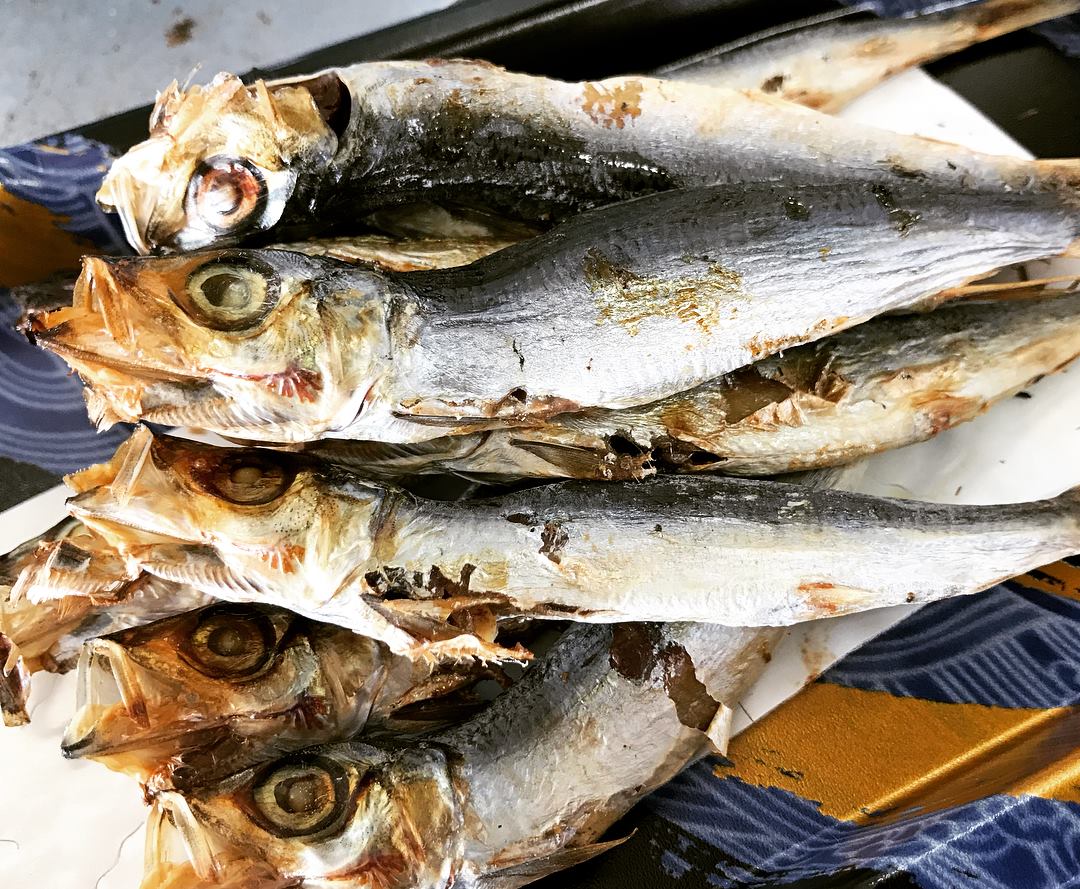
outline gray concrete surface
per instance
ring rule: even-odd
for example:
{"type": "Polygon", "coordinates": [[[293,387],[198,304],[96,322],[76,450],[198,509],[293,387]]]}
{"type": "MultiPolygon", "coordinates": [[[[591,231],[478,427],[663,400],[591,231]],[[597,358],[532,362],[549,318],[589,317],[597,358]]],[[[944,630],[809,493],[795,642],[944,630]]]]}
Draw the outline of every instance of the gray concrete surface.
{"type": "Polygon", "coordinates": [[[201,66],[196,78],[206,80],[219,70],[240,71],[287,60],[299,54],[451,5],[449,0],[279,0],[0,0],[0,145],[10,145],[78,125],[152,101],[156,91],[175,78],[183,82],[197,65],[201,66]]]}

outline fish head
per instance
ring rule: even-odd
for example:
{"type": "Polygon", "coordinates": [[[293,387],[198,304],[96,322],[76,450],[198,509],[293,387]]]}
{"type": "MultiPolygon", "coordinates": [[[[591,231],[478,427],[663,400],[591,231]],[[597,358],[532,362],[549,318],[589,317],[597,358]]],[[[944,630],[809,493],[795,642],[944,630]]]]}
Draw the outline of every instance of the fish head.
{"type": "Polygon", "coordinates": [[[158,785],[171,785],[174,774],[228,774],[272,755],[304,745],[346,737],[362,728],[384,675],[388,656],[377,643],[341,628],[320,624],[271,606],[220,603],[85,643],[79,667],[79,708],[64,737],[61,749],[68,758],[94,757],[119,770],[136,771],[143,779],[152,772],[158,785]]]}
{"type": "MultiPolygon", "coordinates": [[[[335,887],[339,889],[405,889],[409,887],[450,885],[461,861],[462,820],[460,799],[452,779],[446,753],[434,746],[419,745],[392,750],[358,742],[309,748],[213,782],[157,796],[151,820],[168,825],[183,836],[190,881],[177,886],[201,886],[196,880],[216,873],[243,872],[259,863],[267,869],[267,879],[296,880],[306,887],[335,887]]],[[[160,868],[166,853],[166,837],[151,836],[147,852],[158,859],[147,864],[160,868]]]]}
{"type": "Polygon", "coordinates": [[[227,599],[281,604],[310,615],[335,594],[356,564],[365,564],[373,544],[370,528],[386,490],[304,455],[263,449],[219,447],[151,432],[140,426],[109,461],[66,477],[75,494],[68,502],[68,509],[132,561],[150,573],[227,599]]]}
{"type": "Polygon", "coordinates": [[[386,281],[379,273],[333,260],[278,250],[213,250],[173,257],[85,258],[70,307],[30,314],[25,329],[39,344],[64,358],[89,386],[87,401],[98,428],[142,420],[164,424],[199,426],[237,437],[289,441],[352,422],[362,408],[379,355],[385,354],[386,281]]]}
{"type": "Polygon", "coordinates": [[[301,171],[313,172],[325,166],[337,150],[337,136],[325,120],[312,91],[299,85],[268,86],[260,80],[248,87],[235,75],[220,74],[209,83],[181,90],[175,81],[159,95],[150,119],[150,136],[113,163],[96,197],[102,208],[119,213],[128,241],[142,254],[156,247],[184,250],[225,243],[268,229],[280,220],[296,188],[301,171]]]}

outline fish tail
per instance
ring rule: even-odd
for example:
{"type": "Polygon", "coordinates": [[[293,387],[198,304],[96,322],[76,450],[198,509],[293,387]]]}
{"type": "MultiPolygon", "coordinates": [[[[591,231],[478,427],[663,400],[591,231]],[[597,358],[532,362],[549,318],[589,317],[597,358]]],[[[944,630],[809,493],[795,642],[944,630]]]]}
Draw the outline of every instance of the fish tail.
{"type": "Polygon", "coordinates": [[[1049,20],[1080,11],[1080,0],[987,0],[970,8],[961,10],[957,17],[972,21],[978,30],[979,40],[987,40],[1049,20]]]}

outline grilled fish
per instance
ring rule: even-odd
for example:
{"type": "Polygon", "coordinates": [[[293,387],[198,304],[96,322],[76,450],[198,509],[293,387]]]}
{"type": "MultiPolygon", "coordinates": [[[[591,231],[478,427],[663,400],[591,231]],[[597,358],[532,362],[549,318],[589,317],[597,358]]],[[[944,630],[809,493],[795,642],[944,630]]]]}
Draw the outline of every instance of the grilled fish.
{"type": "Polygon", "coordinates": [[[888,77],[987,40],[1080,10],[1080,1],[1063,0],[988,0],[948,11],[903,19],[852,18],[853,12],[829,13],[811,25],[766,32],[660,69],[656,76],[704,85],[755,90],[832,114],[888,77]]]}
{"type": "Polygon", "coordinates": [[[1001,580],[1080,550],[1077,491],[1041,502],[987,507],[944,506],[889,500],[768,481],[667,476],[630,483],[565,482],[486,499],[452,502],[424,500],[302,456],[255,449],[220,448],[153,434],[140,427],[109,462],[69,476],[69,509],[145,571],[228,599],[271,603],[381,639],[397,653],[423,652],[432,626],[452,625],[460,608],[487,608],[496,617],[513,614],[601,622],[670,618],[751,626],[780,625],[904,602],[924,602],[983,589],[1001,580]],[[413,623],[421,618],[431,622],[423,632],[413,623]]]}
{"type": "Polygon", "coordinates": [[[21,725],[30,721],[26,707],[32,674],[39,671],[66,672],[75,666],[83,641],[112,631],[149,622],[208,603],[209,597],[197,590],[147,575],[132,579],[121,559],[77,520],[65,519],[38,537],[23,544],[0,559],[0,708],[6,725],[21,725]]]}
{"type": "Polygon", "coordinates": [[[775,631],[708,626],[629,624],[610,627],[577,626],[568,631],[545,660],[473,721],[424,741],[407,744],[351,743],[311,748],[215,782],[156,795],[150,821],[144,889],[184,889],[294,886],[403,889],[511,889],[589,858],[619,842],[597,843],[602,833],[644,795],[671,778],[688,763],[726,740],[732,708],[761,668],[777,635],[775,631]]]}
{"type": "Polygon", "coordinates": [[[327,437],[410,443],[468,431],[480,420],[516,427],[561,413],[647,404],[694,387],[786,348],[836,332],[888,310],[916,305],[937,292],[1015,262],[1060,254],[1080,233],[1074,197],[1062,191],[1025,191],[993,196],[973,191],[937,192],[919,180],[888,189],[867,182],[801,187],[760,184],[667,192],[586,213],[546,234],[460,268],[394,275],[279,251],[214,251],[174,257],[88,259],[71,308],[31,315],[27,328],[42,345],[64,357],[89,385],[90,412],[99,426],[137,420],[202,427],[237,439],[292,443],[327,437]]]}
{"type": "Polygon", "coordinates": [[[439,665],[395,656],[379,643],[336,626],[318,623],[270,606],[217,604],[87,642],[80,661],[78,710],[65,735],[61,749],[68,758],[89,757],[163,789],[194,775],[203,782],[307,745],[347,739],[362,730],[424,731],[441,726],[452,713],[460,720],[476,711],[478,700],[455,694],[489,672],[474,663],[439,665]]]}
{"type": "Polygon", "coordinates": [[[98,195],[100,204],[119,213],[129,240],[140,253],[158,247],[186,250],[235,242],[273,229],[281,241],[293,230],[307,237],[320,231],[363,228],[375,214],[422,204],[475,207],[527,223],[545,226],[590,208],[674,188],[762,180],[836,183],[857,174],[894,188],[917,176],[938,187],[983,187],[997,193],[1040,188],[1077,177],[1075,163],[1036,162],[984,155],[961,147],[875,130],[759,94],[637,76],[573,84],[511,73],[485,63],[433,60],[367,63],[289,80],[244,84],[235,76],[220,74],[210,84],[181,91],[174,82],[160,95],[150,122],[150,136],[114,163],[98,195]]]}
{"type": "MultiPolygon", "coordinates": [[[[426,473],[453,473],[483,480],[505,480],[524,477],[622,480],[647,477],[659,470],[685,472],[719,471],[734,475],[772,475],[831,466],[926,439],[985,411],[990,405],[1080,356],[1080,295],[1008,302],[955,304],[922,315],[884,315],[839,334],[775,355],[678,395],[642,407],[561,414],[537,426],[479,431],[408,445],[327,439],[297,448],[368,475],[389,478],[426,473]]],[[[990,290],[981,294],[1011,296],[1014,290],[990,290]]]]}

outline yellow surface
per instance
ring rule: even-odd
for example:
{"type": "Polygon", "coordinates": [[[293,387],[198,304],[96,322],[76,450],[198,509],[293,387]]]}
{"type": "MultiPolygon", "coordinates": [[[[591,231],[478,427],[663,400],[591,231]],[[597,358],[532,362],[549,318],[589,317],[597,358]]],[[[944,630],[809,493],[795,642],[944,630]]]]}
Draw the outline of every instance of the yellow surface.
{"type": "Polygon", "coordinates": [[[757,786],[781,788],[818,803],[824,815],[851,821],[886,818],[916,809],[931,810],[962,804],[991,794],[1030,795],[1080,803],[1080,708],[1014,709],[965,703],[943,703],[821,683],[809,687],[736,738],[727,752],[733,766],[717,765],[715,772],[718,777],[735,777],[757,786]]]}
{"type": "Polygon", "coordinates": [[[1058,562],[1031,572],[1017,579],[1024,586],[1059,595],[1072,599],[1080,601],[1080,567],[1074,566],[1064,562],[1058,562]]]}
{"type": "Polygon", "coordinates": [[[61,225],[68,221],[67,217],[55,215],[43,207],[19,198],[0,187],[0,286],[12,286],[39,280],[59,270],[77,268],[80,256],[95,249],[93,244],[62,229],[61,225]]]}

